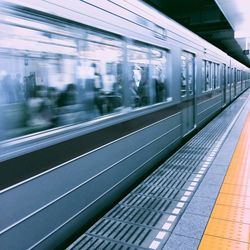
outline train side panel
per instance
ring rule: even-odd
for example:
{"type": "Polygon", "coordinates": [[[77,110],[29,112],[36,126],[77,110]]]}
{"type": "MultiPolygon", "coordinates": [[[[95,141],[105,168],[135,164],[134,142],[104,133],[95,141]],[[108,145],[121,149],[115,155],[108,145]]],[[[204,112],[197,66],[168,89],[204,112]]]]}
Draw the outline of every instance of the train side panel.
{"type": "Polygon", "coordinates": [[[84,225],[76,223],[82,221],[87,225],[97,216],[113,203],[120,198],[123,193],[138,180],[138,176],[142,176],[151,170],[152,166],[160,163],[166,154],[181,143],[181,117],[180,112],[159,122],[93,151],[79,158],[41,175],[33,178],[29,181],[5,191],[1,197],[1,204],[5,204],[0,208],[5,216],[1,222],[1,233],[0,241],[1,245],[9,249],[26,249],[33,246],[40,247],[51,247],[63,242],[67,239],[68,235],[78,231],[84,225]],[[17,240],[12,241],[13,238],[17,240]]]}

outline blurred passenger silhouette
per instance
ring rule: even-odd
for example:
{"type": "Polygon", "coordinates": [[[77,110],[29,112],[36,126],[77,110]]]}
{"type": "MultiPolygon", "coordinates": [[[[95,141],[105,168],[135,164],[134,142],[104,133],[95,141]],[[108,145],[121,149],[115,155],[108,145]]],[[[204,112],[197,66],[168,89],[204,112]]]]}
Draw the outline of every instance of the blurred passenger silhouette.
{"type": "Polygon", "coordinates": [[[50,102],[47,96],[47,90],[45,86],[41,85],[37,85],[34,90],[33,95],[29,98],[27,102],[29,119],[28,122],[28,126],[32,127],[35,129],[43,129],[51,127],[51,122],[53,115],[50,108],[50,102]]]}
{"type": "Polygon", "coordinates": [[[162,69],[159,67],[155,67],[155,75],[153,79],[153,85],[155,88],[155,101],[156,103],[165,101],[166,97],[166,93],[164,77],[163,78],[162,69]]]}
{"type": "Polygon", "coordinates": [[[130,90],[132,95],[133,102],[132,106],[135,107],[139,107],[147,105],[149,101],[148,93],[147,74],[147,69],[146,67],[142,68],[142,67],[138,65],[134,65],[132,73],[133,74],[132,78],[132,82],[130,86],[130,90]]]}

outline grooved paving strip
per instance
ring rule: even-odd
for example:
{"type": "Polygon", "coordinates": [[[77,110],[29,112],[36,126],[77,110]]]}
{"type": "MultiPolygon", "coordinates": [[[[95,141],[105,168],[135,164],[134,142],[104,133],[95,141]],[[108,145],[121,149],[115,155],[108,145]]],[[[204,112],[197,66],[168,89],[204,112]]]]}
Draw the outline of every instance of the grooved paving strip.
{"type": "MultiPolygon", "coordinates": [[[[217,152],[222,142],[223,135],[232,121],[232,111],[229,106],[229,111],[226,110],[205,127],[155,171],[149,176],[137,187],[129,194],[125,197],[111,210],[88,230],[75,242],[67,249],[84,249],[88,250],[97,249],[99,250],[104,249],[161,249],[169,237],[176,224],[180,218],[193,194],[199,185],[212,159],[211,154],[212,150],[217,152]],[[227,116],[222,116],[224,112],[227,116]]],[[[238,110],[244,103],[247,98],[239,98],[234,104],[234,110],[238,110]]],[[[221,200],[226,205],[232,199],[230,194],[225,193],[221,200]]],[[[245,205],[248,200],[246,198],[239,200],[243,210],[250,209],[245,205]]],[[[229,180],[228,185],[235,183],[233,177],[229,180]]],[[[244,173],[239,173],[239,175],[244,175],[244,173]]]]}
{"type": "Polygon", "coordinates": [[[199,250],[208,249],[250,249],[250,113],[248,113],[247,119],[234,153],[218,197],[209,221],[202,239],[200,243],[199,250]]]}

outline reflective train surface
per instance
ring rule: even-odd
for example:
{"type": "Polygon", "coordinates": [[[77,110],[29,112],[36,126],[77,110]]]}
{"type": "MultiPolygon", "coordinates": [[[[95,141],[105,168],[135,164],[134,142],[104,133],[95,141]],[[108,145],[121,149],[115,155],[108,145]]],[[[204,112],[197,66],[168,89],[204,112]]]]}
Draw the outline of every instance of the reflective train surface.
{"type": "Polygon", "coordinates": [[[73,0],[69,1],[51,0],[2,0],[0,4],[0,188],[0,243],[1,249],[51,249],[63,247],[78,235],[79,231],[86,229],[91,222],[128,192],[134,185],[159,164],[191,134],[203,126],[231,102],[250,86],[250,70],[220,50],[199,37],[140,1],[134,0],[73,0]]]}

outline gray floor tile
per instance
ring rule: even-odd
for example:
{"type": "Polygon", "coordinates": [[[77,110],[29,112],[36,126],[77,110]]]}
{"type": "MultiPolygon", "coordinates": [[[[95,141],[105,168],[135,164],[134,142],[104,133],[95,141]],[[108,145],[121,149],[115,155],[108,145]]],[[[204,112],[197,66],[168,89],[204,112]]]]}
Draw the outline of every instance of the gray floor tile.
{"type": "Polygon", "coordinates": [[[217,164],[212,164],[209,168],[208,173],[219,174],[223,175],[224,177],[227,171],[228,167],[227,165],[217,164]]]}
{"type": "Polygon", "coordinates": [[[172,234],[171,236],[164,247],[161,249],[166,250],[194,250],[198,249],[199,241],[199,240],[192,238],[187,237],[179,235],[172,234]]]}
{"type": "Polygon", "coordinates": [[[201,239],[209,217],[191,214],[189,213],[185,213],[182,217],[172,233],[180,235],[194,238],[199,239],[201,239]]]}
{"type": "Polygon", "coordinates": [[[224,178],[224,175],[215,174],[210,172],[208,172],[202,182],[203,185],[216,185],[221,186],[222,183],[224,178]]]}
{"type": "Polygon", "coordinates": [[[216,200],[215,199],[211,199],[203,197],[194,197],[189,204],[185,212],[193,214],[202,215],[200,216],[205,216],[209,217],[212,210],[214,206],[216,200]]]}
{"type": "Polygon", "coordinates": [[[226,153],[222,153],[218,155],[216,155],[218,156],[214,159],[213,164],[220,165],[228,166],[230,163],[232,154],[234,153],[232,152],[224,152],[226,153]]]}
{"type": "Polygon", "coordinates": [[[196,192],[194,196],[197,197],[197,196],[200,197],[204,197],[212,199],[216,199],[219,192],[220,186],[216,185],[212,185],[200,183],[202,184],[200,185],[198,190],[196,192]]]}

